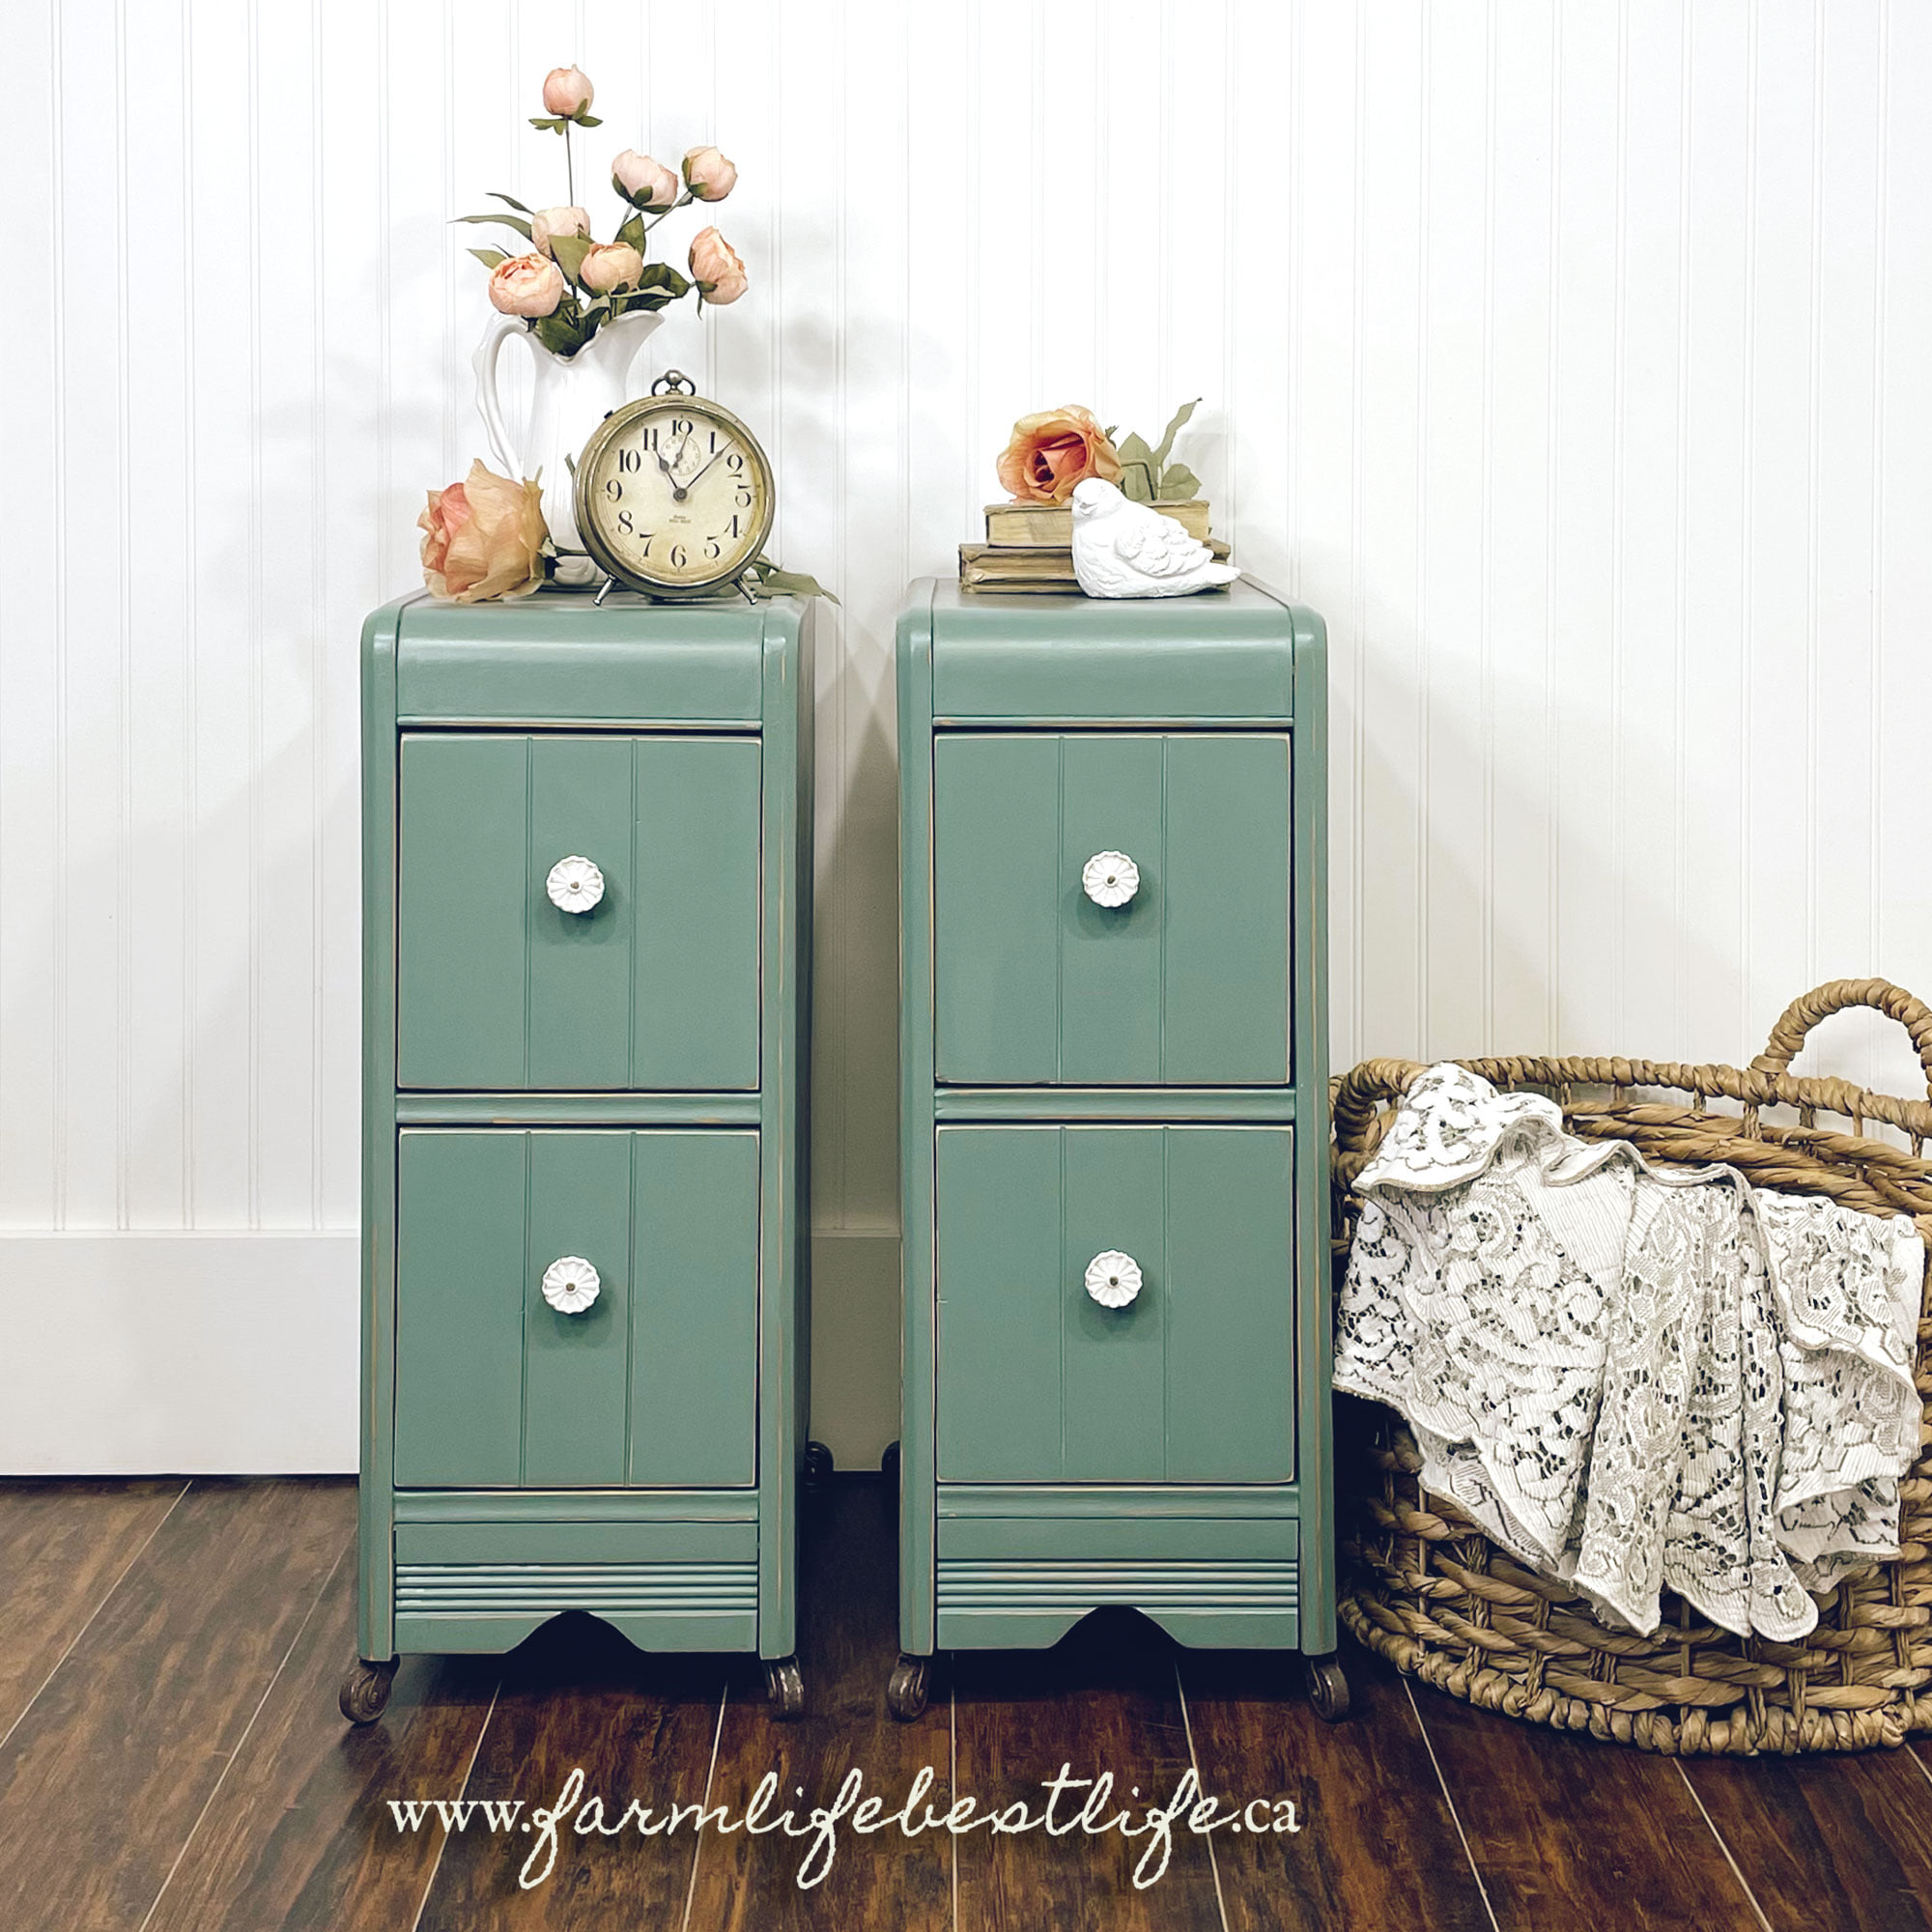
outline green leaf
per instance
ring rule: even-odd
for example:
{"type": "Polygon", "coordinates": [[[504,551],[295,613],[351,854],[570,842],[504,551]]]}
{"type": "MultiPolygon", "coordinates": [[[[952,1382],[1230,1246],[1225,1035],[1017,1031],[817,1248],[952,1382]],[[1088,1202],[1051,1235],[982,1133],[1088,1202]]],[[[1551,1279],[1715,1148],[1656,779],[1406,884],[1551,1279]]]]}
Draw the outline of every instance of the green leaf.
{"type": "Polygon", "coordinates": [[[510,258],[500,250],[486,248],[473,248],[467,250],[487,268],[493,270],[510,258]]]}
{"type": "Polygon", "coordinates": [[[1157,471],[1167,462],[1177,434],[1189,420],[1202,399],[1198,397],[1179,408],[1167,425],[1162,440],[1153,453],[1153,466],[1157,471]]]}
{"type": "Polygon", "coordinates": [[[639,288],[650,290],[662,289],[668,298],[678,298],[690,292],[693,285],[687,278],[668,263],[656,262],[646,264],[639,278],[639,288]]]}
{"type": "Polygon", "coordinates": [[[1158,488],[1159,499],[1171,501],[1187,501],[1199,496],[1201,488],[1198,477],[1185,465],[1169,465],[1161,473],[1158,488]]]}
{"type": "Polygon", "coordinates": [[[641,253],[645,244],[645,232],[640,214],[633,213],[619,226],[614,239],[621,243],[626,243],[636,248],[641,253]]]}
{"type": "Polygon", "coordinates": [[[569,235],[555,235],[551,238],[550,246],[553,257],[571,282],[578,283],[583,259],[593,243],[588,237],[569,235]]]}
{"type": "Polygon", "coordinates": [[[1129,499],[1144,502],[1153,500],[1153,455],[1139,434],[1130,434],[1116,446],[1123,469],[1119,487],[1129,499]]]}
{"type": "Polygon", "coordinates": [[[534,212],[513,197],[500,191],[489,191],[491,198],[498,200],[526,216],[534,212]]]}
{"type": "Polygon", "coordinates": [[[595,128],[602,125],[601,118],[592,116],[584,112],[581,111],[573,118],[576,125],[582,128],[595,128]]]}
{"type": "Polygon", "coordinates": [[[753,566],[757,577],[756,593],[762,596],[789,594],[823,597],[837,606],[840,601],[809,574],[785,571],[760,555],[753,566]]]}
{"type": "Polygon", "coordinates": [[[567,123],[561,118],[540,117],[531,117],[528,125],[540,130],[552,131],[562,135],[567,123]]]}
{"type": "Polygon", "coordinates": [[[529,222],[518,216],[509,214],[484,213],[453,218],[455,222],[466,224],[487,224],[503,225],[517,232],[526,241],[532,240],[532,230],[529,222]]]}

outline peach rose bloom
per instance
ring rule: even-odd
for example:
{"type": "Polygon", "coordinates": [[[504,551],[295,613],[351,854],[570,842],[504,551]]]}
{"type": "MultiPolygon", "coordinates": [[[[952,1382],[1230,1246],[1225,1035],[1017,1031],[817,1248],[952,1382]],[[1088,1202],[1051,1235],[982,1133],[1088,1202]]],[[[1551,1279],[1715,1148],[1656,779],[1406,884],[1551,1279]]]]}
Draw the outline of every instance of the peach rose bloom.
{"type": "Polygon", "coordinates": [[[615,289],[633,287],[638,283],[643,265],[640,251],[627,243],[592,243],[579,270],[579,279],[584,288],[598,294],[607,294],[615,289]]]}
{"type": "Polygon", "coordinates": [[[566,289],[562,271],[554,262],[542,255],[533,253],[508,259],[493,270],[488,287],[489,300],[500,313],[533,319],[554,314],[566,289]]]}
{"type": "Polygon", "coordinates": [[[586,211],[579,206],[552,207],[538,211],[531,215],[531,241],[536,250],[547,257],[553,254],[552,240],[557,236],[589,237],[590,221],[586,211]]]}
{"type": "Polygon", "coordinates": [[[715,305],[725,305],[738,299],[748,287],[748,277],[742,261],[715,227],[706,227],[694,239],[689,251],[689,266],[693,280],[713,285],[704,293],[703,300],[715,305]]]}
{"type": "Polygon", "coordinates": [[[674,172],[650,156],[628,149],[617,156],[612,164],[612,180],[619,192],[639,206],[654,210],[668,209],[676,202],[680,188],[679,178],[674,172]]]}
{"type": "Polygon", "coordinates": [[[528,595],[542,583],[545,575],[541,548],[549,536],[540,506],[541,489],[537,481],[513,482],[489,470],[480,461],[474,461],[465,481],[430,493],[417,526],[425,532],[420,549],[426,585],[434,595],[463,603],[528,595]]]}
{"type": "Polygon", "coordinates": [[[594,99],[594,89],[588,77],[575,66],[552,70],[543,83],[542,98],[546,112],[553,117],[571,118],[586,110],[594,99]]]}
{"type": "Polygon", "coordinates": [[[1065,502],[1078,483],[1092,476],[1116,483],[1122,472],[1118,453],[1094,416],[1086,408],[1067,406],[1025,416],[1015,423],[1011,438],[998,464],[998,478],[1015,501],[1060,504],[1065,502]]]}
{"type": "Polygon", "coordinates": [[[713,202],[725,198],[734,187],[737,178],[737,168],[714,146],[700,146],[688,151],[684,156],[682,166],[684,181],[695,198],[700,201],[713,202]]]}

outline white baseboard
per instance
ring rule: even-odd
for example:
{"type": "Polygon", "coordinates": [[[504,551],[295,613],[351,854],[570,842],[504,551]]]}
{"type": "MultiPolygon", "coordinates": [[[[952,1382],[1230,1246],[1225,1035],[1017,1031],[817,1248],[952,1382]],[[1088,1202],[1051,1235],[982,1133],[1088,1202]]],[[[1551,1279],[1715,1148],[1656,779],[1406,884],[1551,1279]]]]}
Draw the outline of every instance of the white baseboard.
{"type": "MultiPolygon", "coordinates": [[[[0,1475],[353,1473],[357,1463],[357,1241],[354,1233],[73,1233],[0,1232],[0,1475]]],[[[814,1236],[813,1431],[841,1467],[873,1466],[897,1429],[898,1245],[896,1233],[866,1231],[814,1236]]]]}
{"type": "Polygon", "coordinates": [[[357,1241],[354,1233],[3,1233],[0,1239],[0,1474],[302,1473],[354,1470],[357,1463],[357,1241]]]}

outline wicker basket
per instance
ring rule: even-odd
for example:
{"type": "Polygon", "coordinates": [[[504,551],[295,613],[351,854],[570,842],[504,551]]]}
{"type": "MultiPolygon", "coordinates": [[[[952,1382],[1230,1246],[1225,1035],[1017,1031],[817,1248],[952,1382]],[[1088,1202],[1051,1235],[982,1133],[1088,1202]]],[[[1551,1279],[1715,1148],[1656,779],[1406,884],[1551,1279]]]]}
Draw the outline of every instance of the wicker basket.
{"type": "MultiPolygon", "coordinates": [[[[1606,1629],[1578,1597],[1519,1566],[1452,1502],[1421,1490],[1413,1436],[1382,1407],[1348,1403],[1363,1438],[1338,1460],[1345,1573],[1340,1616],[1356,1639],[1441,1691],[1515,1717],[1669,1753],[1795,1753],[1895,1746],[1932,1721],[1932,1448],[1922,1453],[1902,1486],[1901,1557],[1822,1598],[1819,1625],[1801,1645],[1737,1638],[1665,1593],[1662,1627],[1648,1638],[1606,1629]]],[[[1630,1141],[1649,1157],[1675,1162],[1726,1161],[1757,1184],[1830,1197],[1866,1211],[1910,1214],[1932,1243],[1932,1105],[1861,1091],[1844,1081],[1792,1077],[1786,1070],[1811,1026],[1847,1006],[1871,1006],[1906,1026],[1932,1087],[1932,1011],[1904,990],[1879,980],[1831,982],[1792,1004],[1748,1069],[1591,1058],[1499,1058],[1465,1063],[1496,1087],[1547,1091],[1578,1136],[1630,1141]],[[1907,1145],[1866,1135],[1868,1122],[1888,1123],[1907,1145]],[[1796,1110],[1788,1124],[1764,1119],[1772,1108],[1796,1110]]],[[[1419,1065],[1384,1059],[1360,1065],[1334,1084],[1337,1244],[1344,1253],[1360,1206],[1350,1191],[1419,1065]]],[[[1932,1401],[1932,1305],[1921,1303],[1917,1386],[1932,1401]]],[[[1920,1441],[1932,1445],[1932,1406],[1920,1441]]]]}

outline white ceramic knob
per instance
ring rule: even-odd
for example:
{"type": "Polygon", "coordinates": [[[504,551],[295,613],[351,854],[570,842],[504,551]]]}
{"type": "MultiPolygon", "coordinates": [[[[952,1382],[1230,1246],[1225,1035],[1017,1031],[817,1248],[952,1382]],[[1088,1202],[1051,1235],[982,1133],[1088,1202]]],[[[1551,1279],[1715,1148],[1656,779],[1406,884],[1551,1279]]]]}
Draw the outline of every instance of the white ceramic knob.
{"type": "Polygon", "coordinates": [[[563,1314],[580,1315],[588,1310],[598,1297],[601,1284],[598,1272],[588,1260],[567,1255],[553,1262],[542,1276],[540,1286],[543,1296],[550,1306],[563,1314]]]}
{"type": "Polygon", "coordinates": [[[605,892],[605,880],[600,868],[587,858],[573,854],[560,860],[551,868],[546,880],[546,893],[551,901],[564,912],[575,915],[588,914],[601,900],[605,892]]]}
{"type": "Polygon", "coordinates": [[[1082,870],[1082,886],[1087,896],[1096,904],[1108,908],[1118,908],[1133,898],[1140,886],[1140,873],[1134,861],[1122,852],[1103,851],[1089,859],[1082,870]]]}
{"type": "Polygon", "coordinates": [[[1095,1302],[1110,1309],[1124,1307],[1136,1298],[1143,1285],[1142,1272],[1137,1263],[1127,1254],[1118,1251],[1103,1251],[1093,1258],[1086,1269],[1084,1279],[1087,1292],[1095,1302]]]}

